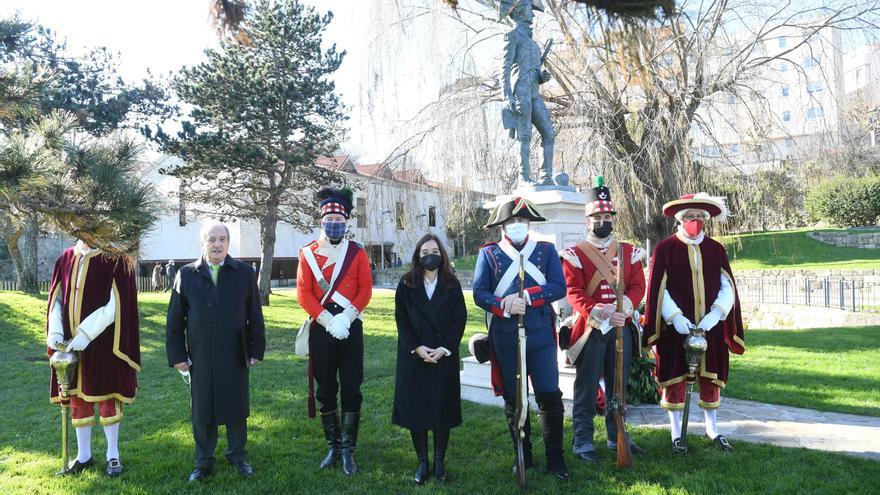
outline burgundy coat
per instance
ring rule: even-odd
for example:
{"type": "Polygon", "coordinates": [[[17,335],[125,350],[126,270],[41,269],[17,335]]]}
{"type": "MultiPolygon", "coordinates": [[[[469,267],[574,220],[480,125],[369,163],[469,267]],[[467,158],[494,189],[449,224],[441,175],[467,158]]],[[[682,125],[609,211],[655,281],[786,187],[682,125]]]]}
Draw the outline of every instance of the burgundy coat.
{"type": "MultiPolygon", "coordinates": [[[[96,402],[109,399],[117,399],[125,403],[131,403],[135,398],[137,386],[136,372],[140,370],[139,321],[136,280],[134,272],[124,259],[110,257],[97,250],[82,257],[77,257],[72,246],[64,252],[56,262],[50,286],[47,314],[47,333],[49,314],[55,301],[60,298],[62,305],[62,319],[65,340],[72,339],[80,322],[96,310],[106,305],[112,288],[112,297],[116,298],[116,319],[80,353],[80,360],[76,376],[71,385],[70,394],[89,402],[96,402]],[[75,298],[74,274],[79,265],[85,272],[82,286],[75,298]]],[[[50,380],[50,401],[60,402],[57,380],[52,369],[50,380]]],[[[50,356],[56,351],[48,349],[50,356]]]]}

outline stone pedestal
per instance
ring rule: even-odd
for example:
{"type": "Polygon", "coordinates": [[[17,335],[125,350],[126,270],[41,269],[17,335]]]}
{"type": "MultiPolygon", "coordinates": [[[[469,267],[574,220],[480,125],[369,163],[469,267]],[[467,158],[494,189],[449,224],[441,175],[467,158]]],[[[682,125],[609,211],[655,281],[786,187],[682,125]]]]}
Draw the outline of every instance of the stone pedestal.
{"type": "Polygon", "coordinates": [[[526,186],[515,190],[512,194],[499,196],[484,205],[488,208],[494,208],[497,204],[515,197],[523,197],[533,202],[547,220],[546,222],[534,222],[529,226],[537,239],[554,243],[558,251],[582,241],[585,234],[585,204],[584,193],[576,191],[574,187],[566,186],[526,186]]]}

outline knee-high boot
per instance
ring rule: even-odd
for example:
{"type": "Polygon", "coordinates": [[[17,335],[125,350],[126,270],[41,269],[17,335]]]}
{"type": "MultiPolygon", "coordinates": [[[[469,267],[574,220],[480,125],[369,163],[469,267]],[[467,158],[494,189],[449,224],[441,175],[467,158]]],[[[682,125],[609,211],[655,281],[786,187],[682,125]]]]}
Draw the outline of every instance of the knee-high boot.
{"type": "Polygon", "coordinates": [[[320,465],[320,469],[334,468],[337,463],[341,454],[341,440],[339,422],[339,418],[336,410],[325,414],[321,413],[321,419],[324,432],[328,447],[328,453],[322,461],[320,465]]]}
{"type": "Polygon", "coordinates": [[[346,475],[351,475],[358,472],[358,467],[354,457],[356,448],[359,425],[359,418],[360,414],[357,412],[343,412],[342,417],[342,426],[341,443],[343,470],[346,475]]]}
{"type": "Polygon", "coordinates": [[[434,444],[434,472],[435,480],[439,483],[446,483],[448,476],[445,464],[445,455],[450,434],[450,429],[446,429],[438,430],[434,430],[433,434],[434,444]]]}
{"type": "Polygon", "coordinates": [[[430,473],[428,459],[428,445],[427,447],[428,437],[427,430],[410,430],[411,437],[419,464],[414,476],[415,482],[420,485],[424,484],[430,476],[430,473]]]}
{"type": "Polygon", "coordinates": [[[540,413],[547,465],[547,470],[559,480],[568,481],[570,476],[564,460],[563,447],[563,427],[564,407],[562,401],[562,395],[560,391],[548,393],[536,393],[536,400],[540,413]]]}

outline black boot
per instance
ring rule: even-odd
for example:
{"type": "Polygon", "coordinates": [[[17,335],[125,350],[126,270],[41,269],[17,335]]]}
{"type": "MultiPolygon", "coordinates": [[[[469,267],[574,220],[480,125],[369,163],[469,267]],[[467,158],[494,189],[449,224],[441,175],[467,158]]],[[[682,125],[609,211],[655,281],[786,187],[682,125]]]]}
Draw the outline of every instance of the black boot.
{"type": "MultiPolygon", "coordinates": [[[[533,467],[532,447],[530,436],[531,432],[530,423],[530,415],[527,414],[525,423],[523,427],[524,437],[523,442],[524,464],[526,469],[529,469],[533,467]]],[[[505,402],[505,413],[507,417],[508,428],[513,442],[514,452],[516,452],[516,420],[514,416],[515,412],[515,406],[513,402],[505,402]]]]}
{"type": "Polygon", "coordinates": [[[434,444],[434,472],[435,480],[439,483],[445,483],[449,477],[445,465],[445,455],[450,433],[450,429],[444,429],[442,430],[436,430],[433,432],[434,444]]]}
{"type": "Polygon", "coordinates": [[[335,468],[341,454],[341,444],[340,435],[339,420],[336,410],[330,412],[321,414],[321,419],[326,441],[329,449],[327,454],[320,464],[321,469],[335,468]]]}
{"type": "Polygon", "coordinates": [[[557,479],[564,481],[570,480],[570,475],[567,469],[564,459],[562,442],[563,438],[563,427],[564,407],[562,401],[562,393],[558,391],[549,393],[536,393],[536,400],[539,409],[547,463],[547,471],[554,475],[557,479]]]}
{"type": "Polygon", "coordinates": [[[427,444],[428,440],[427,430],[410,430],[411,437],[416,453],[419,464],[414,476],[414,480],[419,486],[426,482],[430,475],[428,459],[428,448],[427,444]]]}
{"type": "Polygon", "coordinates": [[[354,457],[357,440],[359,425],[359,412],[343,412],[342,417],[342,427],[341,442],[343,470],[346,475],[351,475],[358,472],[358,467],[354,457]]]}

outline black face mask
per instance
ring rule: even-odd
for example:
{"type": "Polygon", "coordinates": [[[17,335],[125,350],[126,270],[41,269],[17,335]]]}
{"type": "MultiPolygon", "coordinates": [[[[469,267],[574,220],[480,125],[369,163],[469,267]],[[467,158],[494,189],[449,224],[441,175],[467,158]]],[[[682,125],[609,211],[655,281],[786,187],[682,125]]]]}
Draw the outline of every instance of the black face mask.
{"type": "Polygon", "coordinates": [[[426,270],[431,271],[436,270],[440,265],[442,261],[441,255],[437,254],[429,254],[420,257],[420,263],[426,270]]]}
{"type": "Polygon", "coordinates": [[[596,237],[601,238],[605,238],[609,236],[613,230],[613,226],[611,221],[605,220],[603,221],[594,221],[593,223],[592,232],[596,237]]]}

